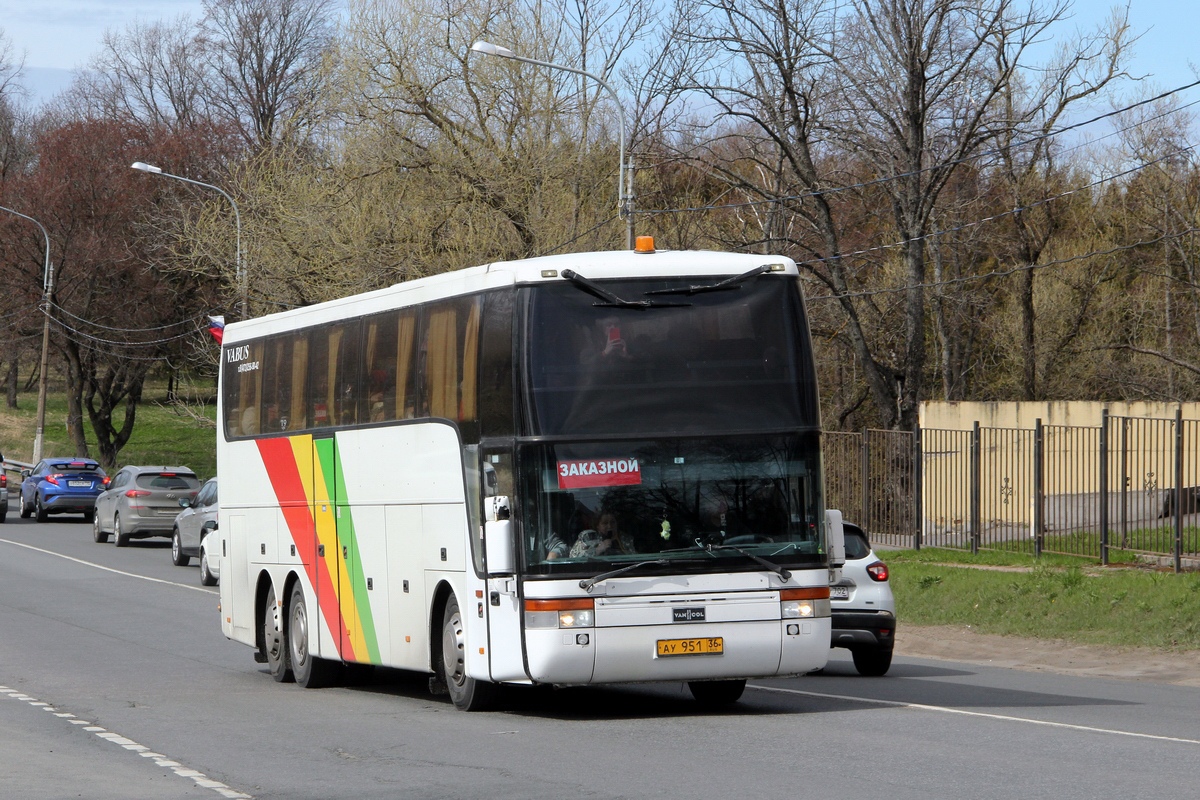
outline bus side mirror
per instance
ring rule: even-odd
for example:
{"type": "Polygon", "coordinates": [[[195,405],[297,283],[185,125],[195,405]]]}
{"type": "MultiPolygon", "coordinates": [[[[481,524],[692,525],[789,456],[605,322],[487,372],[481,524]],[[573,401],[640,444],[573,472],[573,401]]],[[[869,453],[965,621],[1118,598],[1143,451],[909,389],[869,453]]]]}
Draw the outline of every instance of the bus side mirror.
{"type": "Polygon", "coordinates": [[[512,574],[515,570],[514,544],[512,540],[512,523],[510,517],[509,497],[504,496],[485,498],[487,516],[483,532],[488,574],[492,575],[503,574],[512,574]]]}
{"type": "Polygon", "coordinates": [[[845,543],[842,513],[838,510],[826,510],[827,546],[830,558],[830,568],[839,570],[844,566],[845,558],[845,543]]]}

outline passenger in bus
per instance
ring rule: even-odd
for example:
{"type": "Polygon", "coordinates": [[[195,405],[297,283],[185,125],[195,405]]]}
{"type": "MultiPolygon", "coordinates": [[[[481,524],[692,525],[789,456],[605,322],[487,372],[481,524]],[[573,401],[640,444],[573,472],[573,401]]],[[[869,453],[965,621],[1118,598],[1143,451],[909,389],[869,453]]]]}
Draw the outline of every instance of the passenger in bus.
{"type": "Polygon", "coordinates": [[[570,551],[569,555],[574,558],[592,556],[622,554],[628,552],[628,548],[623,545],[616,516],[610,511],[602,511],[597,520],[596,528],[582,531],[570,551]]]}

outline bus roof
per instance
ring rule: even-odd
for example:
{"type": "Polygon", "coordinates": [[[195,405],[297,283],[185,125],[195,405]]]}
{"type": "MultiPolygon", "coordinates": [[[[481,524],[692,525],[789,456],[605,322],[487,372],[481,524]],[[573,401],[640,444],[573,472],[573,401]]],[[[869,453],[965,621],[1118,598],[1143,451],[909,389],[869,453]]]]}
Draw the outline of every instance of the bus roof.
{"type": "Polygon", "coordinates": [[[234,323],[225,328],[223,341],[227,344],[281,331],[336,322],[352,315],[369,314],[503,286],[561,280],[561,270],[572,269],[588,278],[601,279],[667,276],[724,276],[741,273],[765,264],[776,265],[775,271],[793,275],[799,274],[794,262],[788,257],[712,251],[657,251],[646,253],[621,250],[563,254],[485,264],[398,283],[385,288],[234,323]]]}

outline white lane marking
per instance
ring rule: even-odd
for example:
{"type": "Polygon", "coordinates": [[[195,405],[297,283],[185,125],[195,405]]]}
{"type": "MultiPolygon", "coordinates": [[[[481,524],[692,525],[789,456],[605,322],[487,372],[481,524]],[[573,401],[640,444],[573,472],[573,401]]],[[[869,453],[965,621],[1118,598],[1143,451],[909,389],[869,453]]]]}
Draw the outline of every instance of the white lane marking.
{"type": "MultiPolygon", "coordinates": [[[[253,800],[252,796],[236,790],[219,781],[214,780],[197,770],[185,766],[132,740],[99,726],[77,719],[68,719],[72,723],[86,726],[83,730],[94,733],[100,738],[145,757],[154,759],[156,766],[170,769],[178,776],[191,781],[201,788],[211,789],[229,800],[253,800]]],[[[50,705],[20,692],[0,685],[0,695],[24,702],[33,707],[45,707],[50,705]]]]}
{"type": "Polygon", "coordinates": [[[5,539],[0,539],[0,543],[5,543],[61,558],[84,565],[121,575],[151,582],[169,585],[214,595],[219,593],[211,589],[177,582],[154,578],[108,567],[99,564],[23,543],[5,539]]]}
{"type": "Polygon", "coordinates": [[[793,694],[813,697],[887,706],[894,707],[984,718],[1002,721],[1015,722],[1081,731],[1196,745],[1200,745],[1200,740],[1142,733],[1028,718],[959,709],[923,704],[815,692],[758,685],[751,685],[748,687],[769,692],[793,694]]]}

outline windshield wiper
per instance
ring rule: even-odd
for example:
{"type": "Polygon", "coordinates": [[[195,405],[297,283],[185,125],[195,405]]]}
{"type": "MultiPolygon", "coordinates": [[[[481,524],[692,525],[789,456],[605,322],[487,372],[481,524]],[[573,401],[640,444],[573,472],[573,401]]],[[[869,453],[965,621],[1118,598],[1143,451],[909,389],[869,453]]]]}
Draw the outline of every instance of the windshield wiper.
{"type": "Polygon", "coordinates": [[[726,279],[713,284],[699,284],[686,287],[662,289],[645,292],[646,295],[663,295],[680,294],[691,295],[700,293],[736,289],[740,283],[770,271],[772,265],[762,265],[746,272],[726,279]]]}
{"type": "Polygon", "coordinates": [[[696,544],[708,552],[712,552],[716,550],[733,550],[753,560],[779,575],[784,582],[790,580],[791,575],[790,571],[783,567],[735,545],[727,545],[701,544],[698,539],[696,544]]]}
{"type": "Polygon", "coordinates": [[[670,307],[683,307],[690,306],[690,303],[666,303],[649,300],[628,300],[620,297],[591,280],[570,269],[561,270],[561,276],[582,289],[604,301],[600,303],[594,303],[593,307],[607,307],[626,308],[642,310],[649,308],[670,307]]]}
{"type": "Polygon", "coordinates": [[[614,570],[600,574],[591,578],[581,580],[579,583],[580,588],[590,592],[591,588],[597,584],[611,578],[648,565],[664,565],[669,563],[669,559],[657,559],[655,560],[649,560],[633,563],[614,570]]]}

